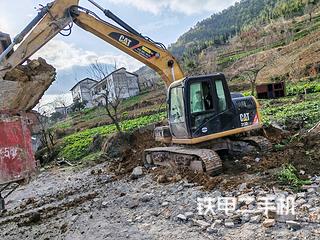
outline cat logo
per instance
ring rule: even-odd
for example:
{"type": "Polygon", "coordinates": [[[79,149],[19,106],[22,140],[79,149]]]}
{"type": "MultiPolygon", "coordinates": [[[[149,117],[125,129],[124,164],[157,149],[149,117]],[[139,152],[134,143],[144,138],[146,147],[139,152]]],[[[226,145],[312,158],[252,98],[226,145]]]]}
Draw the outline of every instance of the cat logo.
{"type": "Polygon", "coordinates": [[[119,42],[127,46],[128,47],[130,47],[132,40],[131,40],[123,35],[120,35],[119,40],[119,42]]]}
{"type": "Polygon", "coordinates": [[[133,48],[135,46],[139,44],[139,41],[129,36],[116,32],[111,32],[109,35],[110,37],[120,43],[129,48],[133,48]]]}
{"type": "Polygon", "coordinates": [[[240,121],[243,122],[249,122],[250,120],[250,118],[249,113],[242,113],[244,114],[240,114],[240,121]]]}

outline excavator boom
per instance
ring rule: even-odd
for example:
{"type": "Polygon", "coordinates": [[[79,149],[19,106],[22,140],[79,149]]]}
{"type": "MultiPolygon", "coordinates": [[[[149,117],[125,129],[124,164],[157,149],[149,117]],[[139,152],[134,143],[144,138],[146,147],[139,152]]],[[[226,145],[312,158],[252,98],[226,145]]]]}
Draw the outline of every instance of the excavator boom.
{"type": "Polygon", "coordinates": [[[164,46],[156,43],[149,39],[144,37],[108,10],[104,10],[92,0],[90,1],[100,8],[107,16],[126,28],[126,31],[101,19],[90,10],[78,6],[79,0],[57,0],[43,8],[36,19],[24,29],[24,31],[15,38],[11,46],[0,57],[0,77],[4,77],[7,72],[19,65],[23,63],[49,41],[66,27],[70,25],[69,31],[72,28],[71,24],[75,23],[80,27],[100,38],[126,53],[153,69],[161,76],[167,87],[174,81],[185,77],[178,63],[169,51],[166,50],[164,46]],[[23,41],[16,50],[8,58],[6,56],[13,46],[23,41]],[[27,37],[22,41],[23,37],[27,34],[29,30],[31,30],[27,37]],[[32,28],[36,21],[39,21],[33,29],[32,28]]]}

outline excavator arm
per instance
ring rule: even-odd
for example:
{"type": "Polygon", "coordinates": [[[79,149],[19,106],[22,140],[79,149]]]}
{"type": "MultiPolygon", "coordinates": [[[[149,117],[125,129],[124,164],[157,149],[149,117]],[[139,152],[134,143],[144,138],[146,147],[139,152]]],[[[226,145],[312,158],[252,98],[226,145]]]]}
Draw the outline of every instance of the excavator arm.
{"type": "MultiPolygon", "coordinates": [[[[176,80],[184,79],[184,75],[178,63],[169,51],[167,51],[163,45],[154,42],[138,33],[120,19],[107,10],[103,10],[106,15],[113,18],[116,22],[126,29],[126,31],[103,20],[90,10],[78,6],[79,0],[57,0],[42,9],[34,21],[38,21],[35,27],[31,30],[33,23],[29,24],[24,31],[13,40],[12,46],[22,41],[17,49],[8,57],[5,55],[12,49],[8,48],[0,57],[0,77],[3,78],[8,71],[23,63],[62,30],[69,25],[70,30],[74,22],[80,27],[100,38],[117,48],[150,67],[160,75],[167,86],[176,80]],[[24,35],[27,35],[23,41],[24,35]]],[[[89,1],[101,9],[101,7],[91,0],[89,1]]]]}

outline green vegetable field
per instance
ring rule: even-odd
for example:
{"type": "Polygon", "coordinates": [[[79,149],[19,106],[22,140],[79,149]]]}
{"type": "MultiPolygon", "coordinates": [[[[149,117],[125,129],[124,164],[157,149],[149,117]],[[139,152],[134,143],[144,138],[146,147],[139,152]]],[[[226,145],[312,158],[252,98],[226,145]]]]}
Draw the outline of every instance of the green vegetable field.
{"type": "MultiPolygon", "coordinates": [[[[78,160],[88,155],[89,153],[89,148],[92,143],[93,137],[98,134],[102,136],[106,136],[115,132],[116,130],[115,126],[113,125],[108,125],[94,128],[85,130],[68,136],[62,139],[62,143],[59,150],[59,157],[62,157],[70,161],[78,160]]],[[[145,126],[149,124],[163,120],[166,115],[163,111],[162,113],[146,116],[141,117],[131,120],[121,122],[121,126],[124,131],[131,131],[140,127],[145,126]]]]}

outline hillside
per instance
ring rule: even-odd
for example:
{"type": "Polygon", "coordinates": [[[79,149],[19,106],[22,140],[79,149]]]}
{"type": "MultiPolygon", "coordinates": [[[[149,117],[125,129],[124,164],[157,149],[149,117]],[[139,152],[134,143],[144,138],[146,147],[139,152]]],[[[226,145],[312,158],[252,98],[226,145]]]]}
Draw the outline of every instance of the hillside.
{"type": "MultiPolygon", "coordinates": [[[[243,73],[245,69],[263,66],[263,68],[257,77],[257,82],[267,82],[281,80],[298,80],[302,78],[316,76],[319,71],[318,43],[320,26],[319,7],[319,1],[285,1],[244,0],[233,6],[198,23],[179,38],[177,42],[171,45],[169,49],[179,59],[180,63],[187,75],[207,74],[214,72],[224,72],[228,79],[232,79],[231,85],[242,85],[241,89],[248,84],[243,73]]],[[[151,71],[144,67],[139,70],[139,74],[144,78],[160,79],[150,75],[151,71]]]]}
{"type": "Polygon", "coordinates": [[[266,24],[280,18],[291,18],[302,15],[306,12],[312,11],[316,6],[319,1],[317,0],[243,0],[223,11],[199,22],[192,28],[178,39],[178,41],[170,46],[170,51],[179,58],[195,52],[199,52],[209,46],[217,46],[227,44],[231,38],[246,30],[250,26],[258,24],[266,24]]]}
{"type": "Polygon", "coordinates": [[[307,15],[287,20],[279,20],[264,26],[256,26],[238,36],[234,37],[226,47],[222,48],[208,48],[192,58],[198,64],[187,70],[192,73],[208,73],[214,71],[223,71],[231,81],[230,84],[239,83],[248,83],[248,82],[236,80],[245,80],[246,76],[242,73],[246,70],[263,67],[257,77],[257,82],[269,82],[282,80],[295,81],[299,80],[303,78],[316,77],[319,73],[319,64],[320,60],[317,53],[320,51],[319,39],[320,21],[320,17],[318,13],[314,13],[310,21],[307,15]],[[213,62],[208,61],[208,57],[216,60],[213,62]]]}
{"type": "Polygon", "coordinates": [[[257,62],[261,64],[266,64],[266,66],[259,74],[257,80],[259,82],[266,82],[282,80],[289,80],[296,81],[303,78],[315,77],[319,74],[320,68],[320,59],[319,55],[320,47],[320,32],[316,31],[309,34],[305,37],[282,47],[273,48],[268,50],[256,53],[238,60],[230,66],[225,69],[225,72],[231,77],[235,76],[245,69],[254,68],[254,66],[257,62]]]}

